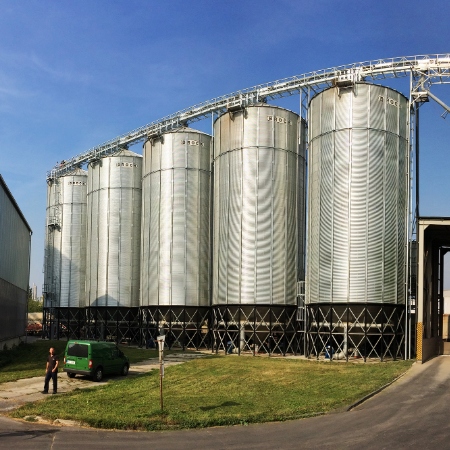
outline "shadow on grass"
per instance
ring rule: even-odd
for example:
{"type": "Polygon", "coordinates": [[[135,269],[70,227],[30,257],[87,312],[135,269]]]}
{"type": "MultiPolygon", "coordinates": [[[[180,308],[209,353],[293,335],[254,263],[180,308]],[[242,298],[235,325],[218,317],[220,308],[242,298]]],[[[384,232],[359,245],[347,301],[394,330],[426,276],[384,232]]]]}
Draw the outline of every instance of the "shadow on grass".
{"type": "Polygon", "coordinates": [[[219,405],[211,406],[200,407],[201,410],[203,411],[207,411],[219,408],[233,406],[238,406],[241,404],[236,402],[230,401],[226,401],[219,405]]]}

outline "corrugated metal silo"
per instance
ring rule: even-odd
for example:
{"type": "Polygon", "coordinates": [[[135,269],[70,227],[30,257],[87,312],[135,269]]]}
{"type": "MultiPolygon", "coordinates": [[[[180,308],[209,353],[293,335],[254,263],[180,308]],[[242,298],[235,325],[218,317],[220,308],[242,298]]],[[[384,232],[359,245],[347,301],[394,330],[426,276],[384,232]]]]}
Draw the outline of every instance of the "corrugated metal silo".
{"type": "MultiPolygon", "coordinates": [[[[305,152],[304,145],[299,145],[299,118],[297,114],[279,107],[262,104],[225,114],[216,120],[214,127],[214,203],[213,276],[213,305],[296,305],[297,275],[303,273],[303,258],[298,257],[298,235],[304,236],[304,208],[298,209],[298,205],[304,205],[305,190],[304,186],[305,152]]],[[[300,121],[302,131],[304,124],[300,121]]]]}
{"type": "Polygon", "coordinates": [[[211,136],[189,128],[181,128],[147,141],[144,145],[142,228],[141,293],[141,306],[190,306],[205,307],[209,306],[210,290],[210,226],[211,136]]]}
{"type": "Polygon", "coordinates": [[[88,240],[86,286],[87,299],[90,306],[98,307],[139,307],[140,243],[141,197],[142,156],[127,150],[123,150],[113,155],[90,163],[88,170],[88,240]]]}
{"type": "Polygon", "coordinates": [[[405,268],[407,229],[409,108],[407,99],[398,92],[386,87],[361,83],[347,89],[329,88],[311,99],[309,111],[309,157],[307,267],[306,303],[403,303],[405,298],[405,268]]]}
{"type": "Polygon", "coordinates": [[[47,223],[44,274],[45,307],[72,307],[76,308],[85,306],[86,243],[87,172],[81,169],[77,169],[61,177],[49,181],[47,191],[47,223]]]}

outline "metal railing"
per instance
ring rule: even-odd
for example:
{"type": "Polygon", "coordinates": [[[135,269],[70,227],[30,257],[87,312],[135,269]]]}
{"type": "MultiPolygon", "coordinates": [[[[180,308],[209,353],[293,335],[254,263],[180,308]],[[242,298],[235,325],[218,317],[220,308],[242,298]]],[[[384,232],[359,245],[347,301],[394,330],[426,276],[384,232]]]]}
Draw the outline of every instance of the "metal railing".
{"type": "Polygon", "coordinates": [[[47,179],[51,179],[61,176],[90,161],[112,154],[121,149],[151,137],[205,118],[214,113],[221,113],[232,107],[243,107],[263,101],[294,95],[311,90],[315,93],[335,84],[368,80],[375,80],[410,76],[426,78],[428,85],[435,84],[450,83],[450,54],[437,54],[433,55],[420,55],[405,57],[398,57],[348,64],[311,72],[262,84],[208,100],[176,112],[126,133],[64,161],[51,169],[47,174],[47,179]]]}

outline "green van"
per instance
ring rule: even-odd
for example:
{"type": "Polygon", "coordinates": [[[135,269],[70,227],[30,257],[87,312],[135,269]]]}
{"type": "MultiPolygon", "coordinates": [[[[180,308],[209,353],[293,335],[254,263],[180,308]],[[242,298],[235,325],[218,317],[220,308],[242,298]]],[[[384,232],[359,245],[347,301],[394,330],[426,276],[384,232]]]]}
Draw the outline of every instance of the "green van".
{"type": "Polygon", "coordinates": [[[104,375],[115,374],[127,375],[129,370],[129,360],[117,346],[115,343],[109,342],[81,340],[69,340],[67,343],[64,356],[64,364],[63,371],[67,373],[68,377],[73,378],[76,374],[85,375],[92,377],[94,381],[101,381],[104,375]]]}

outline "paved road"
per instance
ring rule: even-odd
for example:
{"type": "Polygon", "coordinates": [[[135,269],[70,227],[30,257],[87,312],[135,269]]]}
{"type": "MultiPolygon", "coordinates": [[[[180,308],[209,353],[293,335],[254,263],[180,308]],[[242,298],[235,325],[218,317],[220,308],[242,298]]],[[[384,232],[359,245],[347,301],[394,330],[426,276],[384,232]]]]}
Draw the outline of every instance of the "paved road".
{"type": "Polygon", "coordinates": [[[441,449],[450,447],[450,429],[448,416],[450,399],[450,357],[441,356],[423,365],[417,364],[401,379],[374,397],[349,412],[341,412],[320,417],[290,422],[169,432],[158,432],[154,433],[101,431],[70,427],[59,427],[17,422],[0,417],[0,448],[14,448],[39,450],[44,449],[60,450],[86,447],[112,449],[118,448],[137,449],[145,448],[184,449],[302,449],[397,449],[414,448],[441,449]]]}

